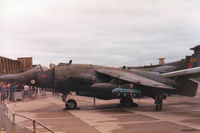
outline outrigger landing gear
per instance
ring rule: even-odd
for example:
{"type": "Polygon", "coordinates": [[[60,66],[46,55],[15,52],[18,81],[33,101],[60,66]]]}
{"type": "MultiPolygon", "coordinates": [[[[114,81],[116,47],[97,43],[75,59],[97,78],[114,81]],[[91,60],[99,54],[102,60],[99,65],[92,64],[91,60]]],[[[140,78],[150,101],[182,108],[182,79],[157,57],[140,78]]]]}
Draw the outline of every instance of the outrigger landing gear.
{"type": "Polygon", "coordinates": [[[161,111],[162,109],[163,99],[165,99],[167,98],[163,95],[157,95],[155,98],[155,105],[156,103],[155,110],[157,111],[161,111]]]}
{"type": "Polygon", "coordinates": [[[62,99],[65,104],[65,106],[67,110],[72,110],[77,109],[77,102],[73,99],[68,98],[70,99],[68,101],[67,98],[70,94],[71,96],[71,94],[69,91],[68,93],[64,93],[62,97],[62,99]]]}
{"type": "Polygon", "coordinates": [[[133,102],[133,99],[130,97],[125,97],[120,99],[120,103],[122,106],[129,107],[138,107],[138,104],[133,102]]]}

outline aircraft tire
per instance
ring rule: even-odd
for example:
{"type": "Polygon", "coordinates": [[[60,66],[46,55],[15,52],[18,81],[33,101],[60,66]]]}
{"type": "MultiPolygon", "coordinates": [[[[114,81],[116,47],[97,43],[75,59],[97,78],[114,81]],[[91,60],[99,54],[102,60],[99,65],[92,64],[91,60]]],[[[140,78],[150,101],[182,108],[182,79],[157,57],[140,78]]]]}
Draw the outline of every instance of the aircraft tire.
{"type": "Polygon", "coordinates": [[[161,111],[162,109],[162,103],[158,103],[160,104],[156,104],[156,109],[155,107],[156,111],[161,111]]]}
{"type": "Polygon", "coordinates": [[[139,107],[140,106],[136,103],[132,103],[134,104],[131,106],[135,107],[139,107]]]}
{"type": "Polygon", "coordinates": [[[155,110],[158,111],[159,111],[158,103],[157,105],[156,103],[155,110]]]}
{"type": "Polygon", "coordinates": [[[155,102],[156,106],[155,107],[156,112],[157,111],[161,111],[162,109],[163,100],[163,96],[162,95],[158,95],[157,97],[156,95],[155,102]]]}
{"type": "Polygon", "coordinates": [[[66,109],[71,110],[77,109],[77,104],[75,100],[73,99],[69,99],[66,103],[66,109]]]}

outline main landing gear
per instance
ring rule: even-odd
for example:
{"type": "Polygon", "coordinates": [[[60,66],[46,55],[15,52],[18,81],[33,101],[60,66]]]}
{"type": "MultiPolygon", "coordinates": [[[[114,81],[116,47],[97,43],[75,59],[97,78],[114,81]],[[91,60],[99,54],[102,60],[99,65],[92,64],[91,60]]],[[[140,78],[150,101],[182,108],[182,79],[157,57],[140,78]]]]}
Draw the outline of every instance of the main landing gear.
{"type": "Polygon", "coordinates": [[[127,107],[138,107],[138,104],[133,102],[133,99],[130,97],[124,97],[120,99],[120,105],[127,107]]]}
{"type": "Polygon", "coordinates": [[[77,109],[77,103],[74,99],[70,99],[70,97],[67,101],[67,97],[72,94],[70,92],[68,93],[63,94],[62,99],[65,104],[66,109],[68,110],[72,110],[77,109]]]}
{"type": "Polygon", "coordinates": [[[163,100],[164,99],[166,99],[166,96],[162,95],[157,95],[155,98],[155,105],[156,103],[155,110],[157,111],[161,111],[162,110],[163,100]]]}

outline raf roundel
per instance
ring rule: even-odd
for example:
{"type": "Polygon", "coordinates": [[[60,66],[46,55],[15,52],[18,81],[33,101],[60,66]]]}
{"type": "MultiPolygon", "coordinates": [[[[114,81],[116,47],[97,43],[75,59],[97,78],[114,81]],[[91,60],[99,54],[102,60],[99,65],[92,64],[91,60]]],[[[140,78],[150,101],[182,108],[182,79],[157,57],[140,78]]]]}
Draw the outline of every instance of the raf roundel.
{"type": "Polygon", "coordinates": [[[33,84],[35,84],[35,80],[31,80],[31,84],[35,85],[33,84]]]}
{"type": "Polygon", "coordinates": [[[45,73],[44,75],[43,73],[42,78],[45,79],[46,77],[45,73]]]}

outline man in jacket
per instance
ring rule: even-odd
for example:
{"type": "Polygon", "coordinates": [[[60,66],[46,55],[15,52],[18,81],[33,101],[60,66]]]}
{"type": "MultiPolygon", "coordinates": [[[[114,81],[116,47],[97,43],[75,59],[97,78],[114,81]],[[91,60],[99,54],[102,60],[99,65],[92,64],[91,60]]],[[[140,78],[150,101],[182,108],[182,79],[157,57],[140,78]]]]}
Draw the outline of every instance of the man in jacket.
{"type": "Polygon", "coordinates": [[[3,83],[0,84],[1,92],[1,101],[3,101],[4,103],[6,96],[6,94],[3,83]]]}

